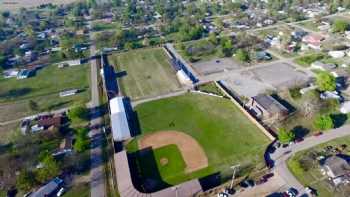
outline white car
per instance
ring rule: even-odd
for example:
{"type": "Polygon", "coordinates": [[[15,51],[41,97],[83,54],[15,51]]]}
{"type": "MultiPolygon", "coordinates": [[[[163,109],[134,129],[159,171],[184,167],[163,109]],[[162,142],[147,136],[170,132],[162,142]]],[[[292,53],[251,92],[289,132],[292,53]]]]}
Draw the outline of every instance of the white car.
{"type": "Polygon", "coordinates": [[[65,193],[65,189],[62,187],[57,193],[57,197],[59,197],[63,195],[65,193]]]}

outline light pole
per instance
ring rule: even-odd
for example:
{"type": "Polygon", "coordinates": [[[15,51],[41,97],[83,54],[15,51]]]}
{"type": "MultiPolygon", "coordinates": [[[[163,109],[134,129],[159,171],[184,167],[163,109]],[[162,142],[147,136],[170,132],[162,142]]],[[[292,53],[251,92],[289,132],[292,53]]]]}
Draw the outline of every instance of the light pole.
{"type": "Polygon", "coordinates": [[[231,191],[233,189],[233,185],[234,181],[237,168],[239,168],[240,165],[238,164],[239,165],[234,165],[229,168],[233,169],[233,173],[231,182],[230,187],[231,191]]]}
{"type": "Polygon", "coordinates": [[[175,191],[176,197],[178,197],[178,192],[179,186],[175,186],[171,189],[174,191],[175,191]]]}

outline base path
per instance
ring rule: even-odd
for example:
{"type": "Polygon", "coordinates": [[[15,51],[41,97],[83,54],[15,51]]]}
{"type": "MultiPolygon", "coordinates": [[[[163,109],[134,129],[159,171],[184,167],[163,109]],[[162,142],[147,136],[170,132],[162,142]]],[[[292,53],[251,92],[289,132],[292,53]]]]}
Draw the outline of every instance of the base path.
{"type": "Polygon", "coordinates": [[[202,148],[195,139],[188,135],[182,132],[172,131],[159,131],[161,132],[156,132],[145,136],[139,140],[139,148],[142,149],[151,147],[154,149],[168,145],[175,144],[180,151],[186,165],[186,172],[188,173],[204,168],[208,166],[208,160],[206,154],[202,148]]]}

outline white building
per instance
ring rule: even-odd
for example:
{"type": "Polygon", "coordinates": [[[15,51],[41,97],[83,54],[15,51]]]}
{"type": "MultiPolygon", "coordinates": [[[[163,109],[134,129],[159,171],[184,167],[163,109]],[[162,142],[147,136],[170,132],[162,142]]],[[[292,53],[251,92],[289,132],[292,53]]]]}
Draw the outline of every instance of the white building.
{"type": "Polygon", "coordinates": [[[131,138],[127,115],[125,109],[123,101],[123,97],[115,97],[109,101],[109,104],[111,116],[111,124],[113,137],[114,141],[118,142],[121,141],[131,138]]]}

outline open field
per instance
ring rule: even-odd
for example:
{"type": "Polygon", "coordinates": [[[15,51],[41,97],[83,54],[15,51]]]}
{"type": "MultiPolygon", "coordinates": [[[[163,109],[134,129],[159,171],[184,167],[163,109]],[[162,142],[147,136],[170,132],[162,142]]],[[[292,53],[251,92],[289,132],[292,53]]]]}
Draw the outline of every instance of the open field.
{"type": "Polygon", "coordinates": [[[28,106],[29,100],[35,101],[38,105],[38,111],[46,111],[55,109],[65,107],[75,102],[85,102],[89,100],[89,68],[87,65],[83,65],[61,69],[54,65],[51,65],[38,71],[35,76],[27,79],[18,80],[15,78],[8,79],[0,78],[0,121],[10,120],[28,115],[28,114],[35,113],[30,111],[28,106]],[[76,95],[60,98],[58,93],[61,91],[78,88],[82,91],[76,95]]]}
{"type": "Polygon", "coordinates": [[[320,145],[307,150],[296,153],[293,157],[288,160],[288,166],[291,171],[294,175],[303,185],[316,189],[318,196],[323,197],[345,197],[349,195],[350,190],[349,186],[339,188],[336,190],[329,184],[327,180],[320,172],[317,162],[313,164],[307,166],[313,166],[306,171],[305,171],[297,167],[296,163],[299,163],[300,160],[304,160],[305,162],[308,155],[315,154],[319,154],[324,152],[324,148],[328,146],[339,147],[344,144],[346,144],[348,148],[342,153],[349,155],[350,153],[350,137],[343,137],[345,138],[340,138],[320,145]]]}
{"type": "MultiPolygon", "coordinates": [[[[129,153],[137,153],[138,142],[144,137],[158,131],[181,131],[195,139],[203,149],[208,159],[208,167],[192,173],[182,173],[181,176],[173,176],[170,182],[163,173],[157,183],[165,182],[169,185],[177,184],[186,180],[193,178],[203,177],[215,173],[219,173],[222,181],[228,178],[232,172],[229,167],[234,164],[240,163],[242,167],[241,173],[246,172],[257,166],[264,167],[264,161],[263,154],[269,142],[265,135],[252,123],[242,113],[242,112],[227,99],[209,96],[205,96],[196,94],[186,94],[186,95],[169,98],[150,102],[139,105],[135,108],[139,119],[141,134],[132,141],[127,146],[129,153]]],[[[172,151],[168,151],[167,156],[174,154],[172,151]]],[[[155,174],[159,173],[157,168],[155,174]]]]}
{"type": "Polygon", "coordinates": [[[68,4],[74,2],[79,1],[81,0],[0,0],[0,10],[11,10],[11,11],[15,10],[19,10],[21,8],[29,8],[41,5],[42,4],[46,4],[50,3],[59,5],[62,4],[68,4]]]}
{"type": "Polygon", "coordinates": [[[131,97],[132,100],[136,100],[160,95],[172,92],[179,89],[180,85],[176,78],[175,72],[172,68],[169,61],[167,56],[164,51],[160,48],[153,48],[147,49],[135,50],[128,52],[117,54],[110,57],[111,63],[116,66],[119,72],[126,71],[126,75],[121,77],[119,80],[122,92],[127,96],[131,97]]]}

